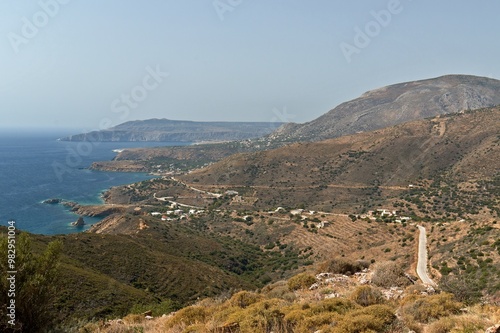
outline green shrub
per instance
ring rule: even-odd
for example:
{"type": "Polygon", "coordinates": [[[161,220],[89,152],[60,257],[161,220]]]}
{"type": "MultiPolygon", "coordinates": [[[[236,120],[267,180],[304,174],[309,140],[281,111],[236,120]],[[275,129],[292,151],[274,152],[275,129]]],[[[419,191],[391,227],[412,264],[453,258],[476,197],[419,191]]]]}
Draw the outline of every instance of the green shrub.
{"type": "Polygon", "coordinates": [[[283,281],[280,281],[276,283],[265,287],[264,290],[269,298],[279,298],[287,301],[290,302],[294,301],[296,298],[295,294],[288,288],[287,282],[283,281]]]}
{"type": "Polygon", "coordinates": [[[320,265],[318,273],[323,272],[327,272],[337,274],[343,274],[350,275],[360,271],[368,266],[368,263],[363,261],[358,261],[353,263],[348,261],[344,259],[335,258],[324,263],[320,265]]]}
{"type": "Polygon", "coordinates": [[[463,305],[459,302],[455,301],[453,295],[447,293],[435,294],[437,295],[414,297],[409,297],[410,301],[406,300],[401,310],[402,314],[409,319],[422,323],[427,323],[434,320],[457,313],[463,305]]]}
{"type": "Polygon", "coordinates": [[[185,308],[184,308],[175,313],[173,317],[167,322],[167,327],[171,327],[182,324],[187,326],[202,323],[205,321],[208,314],[207,308],[200,306],[190,306],[185,308]]]}
{"type": "Polygon", "coordinates": [[[296,327],[293,331],[295,333],[303,333],[316,332],[317,330],[324,331],[323,327],[328,327],[335,323],[339,322],[342,318],[339,314],[326,312],[315,315],[311,315],[303,319],[296,327]]]}
{"type": "Polygon", "coordinates": [[[340,314],[344,314],[348,312],[359,308],[359,305],[347,299],[343,298],[329,298],[331,299],[326,299],[312,305],[311,306],[311,310],[313,313],[328,312],[335,312],[340,314]]]}
{"type": "Polygon", "coordinates": [[[317,302],[300,304],[296,303],[291,306],[284,309],[284,327],[286,330],[280,332],[285,332],[304,333],[315,332],[319,330],[324,333],[331,332],[331,328],[338,323],[342,321],[344,313],[361,308],[350,300],[337,298],[335,299],[328,299],[317,302]]]}
{"type": "Polygon", "coordinates": [[[452,319],[448,317],[446,317],[434,322],[428,326],[427,331],[429,333],[449,333],[453,329],[455,325],[452,319]]]}
{"type": "Polygon", "coordinates": [[[459,333],[473,333],[483,331],[487,326],[487,321],[478,317],[471,315],[460,315],[456,316],[445,317],[440,319],[430,324],[427,329],[427,333],[446,333],[450,332],[459,333]]]}
{"type": "Polygon", "coordinates": [[[62,250],[62,242],[58,241],[50,242],[42,254],[37,255],[32,252],[30,235],[22,232],[16,236],[15,249],[16,253],[15,262],[15,268],[17,272],[15,276],[15,318],[16,328],[7,323],[7,305],[13,298],[8,298],[10,283],[7,272],[13,270],[8,265],[8,241],[6,236],[0,238],[0,277],[0,302],[1,306],[0,311],[0,331],[22,330],[34,332],[41,332],[52,325],[57,311],[53,306],[57,287],[57,280],[60,254],[62,250]]]}
{"type": "Polygon", "coordinates": [[[231,322],[238,323],[240,328],[240,333],[269,332],[273,331],[282,332],[287,332],[287,326],[284,319],[285,315],[282,311],[287,305],[284,301],[277,299],[270,299],[255,303],[240,311],[237,311],[233,313],[228,317],[227,322],[231,322]]]}
{"type": "Polygon", "coordinates": [[[288,280],[288,289],[292,291],[301,289],[308,288],[313,284],[316,282],[316,278],[310,274],[308,273],[301,273],[293,277],[288,280]]]}
{"type": "Polygon", "coordinates": [[[470,305],[476,303],[480,301],[482,295],[481,290],[477,281],[473,278],[468,278],[461,276],[457,276],[453,275],[443,277],[440,282],[440,287],[443,291],[451,293],[454,295],[456,300],[470,305]]]}
{"type": "Polygon", "coordinates": [[[378,290],[372,287],[367,285],[363,285],[356,288],[349,298],[358,304],[365,307],[368,306],[381,303],[384,301],[382,293],[378,290]]]}
{"type": "Polygon", "coordinates": [[[249,306],[250,305],[262,300],[262,296],[252,292],[245,291],[241,291],[233,295],[229,301],[227,302],[232,306],[236,306],[240,308],[245,308],[249,306]]]}
{"type": "Polygon", "coordinates": [[[347,333],[370,332],[381,332],[388,328],[391,324],[395,322],[396,317],[391,308],[385,305],[372,305],[359,310],[355,310],[346,314],[344,318],[334,330],[337,333],[347,333]]]}

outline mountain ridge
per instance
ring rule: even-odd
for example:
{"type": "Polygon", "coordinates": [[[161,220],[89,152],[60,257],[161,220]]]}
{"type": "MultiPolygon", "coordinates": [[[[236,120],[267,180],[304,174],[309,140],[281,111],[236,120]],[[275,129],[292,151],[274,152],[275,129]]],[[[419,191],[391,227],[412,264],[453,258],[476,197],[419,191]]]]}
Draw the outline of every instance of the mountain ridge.
{"type": "Polygon", "coordinates": [[[337,137],[376,130],[423,118],[463,112],[469,109],[478,109],[500,105],[500,80],[468,75],[447,75],[436,78],[394,84],[365,92],[360,97],[341,104],[318,118],[304,124],[285,123],[268,135],[257,138],[223,143],[202,144],[194,146],[128,149],[117,155],[113,161],[109,161],[94,163],[92,168],[98,170],[116,171],[137,170],[158,172],[156,166],[161,165],[172,171],[190,169],[218,161],[233,154],[274,149],[294,142],[320,141],[337,137]]]}
{"type": "Polygon", "coordinates": [[[184,142],[223,141],[244,140],[259,137],[270,133],[282,123],[270,122],[233,122],[215,121],[211,122],[201,121],[176,120],[152,118],[152,119],[129,121],[105,130],[89,132],[60,138],[63,141],[105,141],[118,142],[141,141],[164,142],[184,142]]]}
{"type": "Polygon", "coordinates": [[[359,97],[343,103],[312,121],[301,124],[288,124],[268,136],[271,140],[291,142],[302,141],[319,141],[330,138],[378,129],[414,120],[446,114],[462,112],[466,110],[492,107],[500,104],[500,80],[468,75],[446,75],[440,77],[422,80],[399,83],[386,86],[365,92],[359,97]]]}

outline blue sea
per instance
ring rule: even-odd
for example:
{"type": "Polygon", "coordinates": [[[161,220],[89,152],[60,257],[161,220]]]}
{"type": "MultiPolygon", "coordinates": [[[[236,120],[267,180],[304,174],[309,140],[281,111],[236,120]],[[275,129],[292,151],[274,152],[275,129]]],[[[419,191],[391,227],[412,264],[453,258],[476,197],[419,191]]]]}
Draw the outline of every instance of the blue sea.
{"type": "Polygon", "coordinates": [[[112,186],[122,185],[153,178],[153,176],[143,173],[125,173],[92,171],[87,169],[93,161],[111,160],[117,153],[112,150],[128,148],[162,146],[183,145],[187,143],[131,142],[116,142],[86,143],[58,141],[57,139],[71,133],[65,132],[4,132],[0,136],[0,225],[6,225],[9,220],[14,219],[18,229],[40,234],[61,234],[81,232],[100,220],[100,218],[83,217],[87,225],[81,229],[70,225],[79,217],[61,205],[42,204],[42,201],[51,198],[59,198],[84,204],[97,204],[102,202],[101,194],[112,186]]]}

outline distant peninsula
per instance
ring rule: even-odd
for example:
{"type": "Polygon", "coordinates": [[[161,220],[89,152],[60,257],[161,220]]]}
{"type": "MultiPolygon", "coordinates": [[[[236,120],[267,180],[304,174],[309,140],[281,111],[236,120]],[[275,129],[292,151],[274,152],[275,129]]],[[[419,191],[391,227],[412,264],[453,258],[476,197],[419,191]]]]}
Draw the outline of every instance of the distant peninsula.
{"type": "Polygon", "coordinates": [[[162,142],[210,142],[242,140],[255,138],[267,135],[283,124],[279,122],[203,122],[161,119],[150,119],[146,120],[139,120],[126,122],[105,130],[95,131],[60,138],[61,141],[87,141],[110,142],[132,142],[139,141],[162,142]]]}

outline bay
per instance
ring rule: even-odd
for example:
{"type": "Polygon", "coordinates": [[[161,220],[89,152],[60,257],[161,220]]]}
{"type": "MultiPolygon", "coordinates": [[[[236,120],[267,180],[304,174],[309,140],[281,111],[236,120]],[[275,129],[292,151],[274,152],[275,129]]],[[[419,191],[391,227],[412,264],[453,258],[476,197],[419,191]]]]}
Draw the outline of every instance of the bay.
{"type": "Polygon", "coordinates": [[[59,198],[84,204],[95,204],[102,203],[101,194],[111,187],[132,183],[153,178],[153,176],[143,173],[101,172],[88,169],[92,162],[110,160],[117,154],[113,150],[129,148],[182,145],[189,143],[163,142],[109,142],[89,143],[57,141],[58,138],[68,134],[68,131],[50,132],[0,132],[0,225],[6,225],[9,220],[16,220],[16,228],[34,233],[51,235],[81,232],[100,220],[100,218],[83,217],[87,225],[83,229],[70,226],[79,217],[61,205],[42,204],[42,201],[51,198],[59,198]]]}

